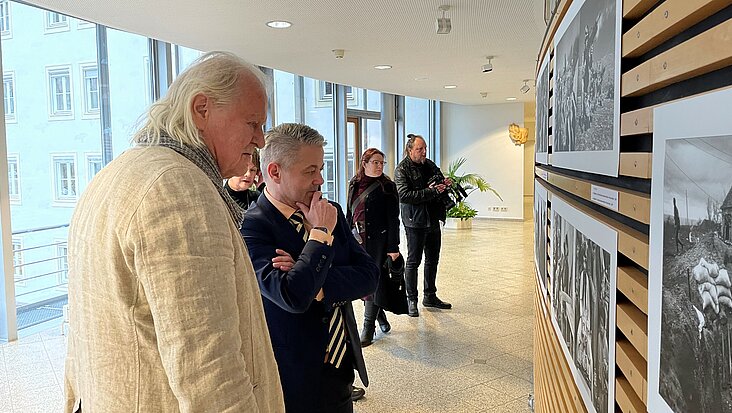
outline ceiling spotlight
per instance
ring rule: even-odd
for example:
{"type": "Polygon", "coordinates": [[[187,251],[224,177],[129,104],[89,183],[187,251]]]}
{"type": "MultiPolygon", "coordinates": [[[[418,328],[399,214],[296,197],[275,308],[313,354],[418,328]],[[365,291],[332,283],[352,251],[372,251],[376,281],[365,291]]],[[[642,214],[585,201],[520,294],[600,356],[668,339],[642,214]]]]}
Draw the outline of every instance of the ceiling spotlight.
{"type": "Polygon", "coordinates": [[[441,17],[437,18],[436,25],[437,34],[449,34],[451,30],[451,19],[444,16],[446,12],[450,10],[450,5],[441,5],[438,9],[441,13],[441,17]]]}
{"type": "Polygon", "coordinates": [[[457,85],[445,85],[444,88],[447,89],[456,89],[457,87],[457,85]]]}
{"type": "Polygon", "coordinates": [[[266,23],[267,26],[273,28],[279,29],[288,28],[292,26],[292,23],[291,23],[287,21],[280,21],[274,20],[276,21],[270,21],[266,23]]]}
{"type": "Polygon", "coordinates": [[[481,69],[482,73],[489,73],[493,71],[493,66],[491,62],[491,60],[495,57],[493,56],[487,56],[488,63],[484,65],[481,66],[481,69]]]}
{"type": "Polygon", "coordinates": [[[506,101],[515,101],[518,99],[515,97],[508,97],[507,96],[506,101]]]}
{"type": "Polygon", "coordinates": [[[392,68],[392,66],[390,65],[378,65],[374,66],[374,69],[379,70],[387,70],[392,68]]]}
{"type": "Polygon", "coordinates": [[[345,52],[345,50],[343,49],[333,49],[332,51],[336,59],[343,59],[345,52]]]}
{"type": "Polygon", "coordinates": [[[529,92],[530,88],[527,84],[530,80],[531,79],[526,79],[522,81],[524,82],[524,84],[520,89],[521,93],[525,94],[529,92]]]}

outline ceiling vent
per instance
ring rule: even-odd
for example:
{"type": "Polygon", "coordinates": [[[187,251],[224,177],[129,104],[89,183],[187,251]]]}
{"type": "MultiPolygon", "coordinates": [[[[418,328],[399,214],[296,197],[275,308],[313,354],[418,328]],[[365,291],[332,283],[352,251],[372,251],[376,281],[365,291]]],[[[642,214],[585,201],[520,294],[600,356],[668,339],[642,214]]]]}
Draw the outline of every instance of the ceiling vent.
{"type": "Polygon", "coordinates": [[[452,28],[451,21],[450,17],[445,17],[445,12],[450,9],[450,5],[443,5],[438,8],[441,12],[441,17],[438,17],[436,23],[437,34],[449,34],[452,28]]]}

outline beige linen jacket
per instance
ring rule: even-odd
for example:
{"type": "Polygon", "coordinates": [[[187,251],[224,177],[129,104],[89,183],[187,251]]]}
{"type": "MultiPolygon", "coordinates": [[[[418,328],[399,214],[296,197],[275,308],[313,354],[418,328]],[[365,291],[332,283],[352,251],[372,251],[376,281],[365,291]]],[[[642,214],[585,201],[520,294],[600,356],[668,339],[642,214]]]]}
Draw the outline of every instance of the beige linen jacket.
{"type": "Polygon", "coordinates": [[[278,372],[269,336],[257,281],[242,238],[217,190],[203,171],[181,155],[166,147],[131,148],[99,172],[82,196],[71,220],[68,240],[70,329],[65,380],[66,413],[73,412],[81,399],[83,413],[226,412],[283,412],[284,406],[278,372]]]}

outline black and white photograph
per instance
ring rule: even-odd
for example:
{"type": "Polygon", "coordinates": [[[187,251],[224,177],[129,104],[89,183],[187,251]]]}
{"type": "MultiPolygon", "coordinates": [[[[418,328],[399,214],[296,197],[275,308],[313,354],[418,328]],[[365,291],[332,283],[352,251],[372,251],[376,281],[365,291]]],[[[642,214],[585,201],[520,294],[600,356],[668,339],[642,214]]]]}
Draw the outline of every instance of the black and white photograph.
{"type": "Polygon", "coordinates": [[[559,243],[552,249],[554,270],[553,283],[553,321],[557,330],[563,350],[568,359],[575,380],[589,412],[613,412],[614,400],[613,386],[609,385],[614,382],[614,353],[615,329],[611,327],[615,325],[615,287],[617,267],[617,233],[612,229],[586,215],[555,197],[552,202],[552,241],[559,243]]]}
{"type": "MultiPolygon", "coordinates": [[[[686,127],[687,131],[661,126],[661,122],[677,123],[673,116],[689,117],[708,109],[714,112],[711,106],[722,104],[729,108],[732,103],[732,92],[728,101],[708,100],[708,104],[701,104],[704,100],[686,103],[666,111],[660,110],[660,118],[654,117],[660,135],[654,143],[654,173],[653,177],[651,250],[654,257],[649,270],[659,275],[649,283],[649,359],[649,371],[651,363],[657,367],[649,382],[649,406],[656,406],[657,411],[681,413],[686,412],[732,413],[732,285],[729,272],[732,268],[732,121],[714,120],[716,124],[727,122],[729,129],[717,127],[717,133],[705,133],[697,128],[686,127]],[[655,173],[659,162],[659,176],[655,173]]],[[[695,126],[704,120],[695,117],[689,124],[695,126]]],[[[706,115],[708,120],[716,119],[706,115]]]]}
{"type": "Polygon", "coordinates": [[[548,195],[547,190],[539,181],[535,181],[534,212],[534,219],[535,241],[534,239],[536,273],[539,283],[540,288],[545,297],[548,296],[547,285],[550,285],[548,278],[547,263],[547,203],[548,195]]]}
{"type": "Polygon", "coordinates": [[[586,0],[573,2],[555,37],[554,115],[552,157],[552,164],[556,166],[613,176],[618,175],[619,143],[619,61],[616,57],[620,46],[620,12],[622,7],[617,0],[586,0]]]}
{"type": "Polygon", "coordinates": [[[536,82],[536,132],[535,155],[535,159],[537,163],[548,164],[549,116],[549,57],[549,53],[546,53],[539,70],[536,82]]]}

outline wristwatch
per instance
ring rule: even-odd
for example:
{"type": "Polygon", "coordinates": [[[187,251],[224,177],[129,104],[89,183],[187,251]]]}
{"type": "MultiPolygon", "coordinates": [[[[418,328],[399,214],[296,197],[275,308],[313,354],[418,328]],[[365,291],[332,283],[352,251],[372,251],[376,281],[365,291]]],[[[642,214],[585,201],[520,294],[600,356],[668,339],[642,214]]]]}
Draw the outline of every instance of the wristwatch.
{"type": "Polygon", "coordinates": [[[328,235],[330,235],[330,232],[327,227],[321,226],[315,226],[317,227],[313,227],[312,230],[318,230],[323,232],[327,234],[328,235]]]}

